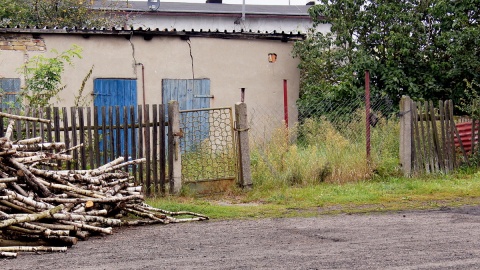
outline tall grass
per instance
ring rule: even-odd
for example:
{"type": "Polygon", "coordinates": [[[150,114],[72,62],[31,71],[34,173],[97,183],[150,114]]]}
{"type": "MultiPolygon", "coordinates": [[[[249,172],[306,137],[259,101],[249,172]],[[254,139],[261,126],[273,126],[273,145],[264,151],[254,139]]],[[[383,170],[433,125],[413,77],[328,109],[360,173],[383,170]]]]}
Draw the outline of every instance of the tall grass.
{"type": "Polygon", "coordinates": [[[371,128],[371,162],[366,161],[366,143],[364,111],[359,110],[346,122],[332,123],[324,118],[307,119],[297,126],[289,129],[285,128],[277,129],[268,142],[251,146],[252,168],[252,175],[255,186],[261,189],[267,189],[298,185],[302,186],[313,185],[323,182],[334,183],[342,183],[370,179],[376,176],[390,176],[399,174],[399,161],[398,157],[399,137],[399,124],[397,120],[380,117],[376,126],[371,128]]]}

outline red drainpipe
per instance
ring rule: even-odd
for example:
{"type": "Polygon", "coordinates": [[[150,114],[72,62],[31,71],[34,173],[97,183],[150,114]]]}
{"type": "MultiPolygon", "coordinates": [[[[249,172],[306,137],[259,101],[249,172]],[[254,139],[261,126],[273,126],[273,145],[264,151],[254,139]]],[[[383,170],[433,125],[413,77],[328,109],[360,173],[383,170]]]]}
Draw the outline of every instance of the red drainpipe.
{"type": "Polygon", "coordinates": [[[288,94],[287,80],[285,79],[283,80],[284,104],[284,118],[286,127],[288,128],[288,94]]]}

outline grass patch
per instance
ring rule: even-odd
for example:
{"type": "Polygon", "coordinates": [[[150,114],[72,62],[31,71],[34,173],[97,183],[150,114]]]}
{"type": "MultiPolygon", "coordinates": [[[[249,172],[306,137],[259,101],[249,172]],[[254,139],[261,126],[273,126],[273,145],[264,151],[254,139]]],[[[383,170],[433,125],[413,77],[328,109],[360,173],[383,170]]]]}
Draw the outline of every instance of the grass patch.
{"type": "Polygon", "coordinates": [[[260,218],[305,217],[318,216],[324,214],[346,213],[422,209],[429,209],[447,206],[447,207],[480,203],[480,173],[472,174],[439,175],[414,179],[393,177],[377,180],[354,182],[342,184],[324,183],[308,186],[286,186],[273,190],[267,191],[260,189],[254,189],[247,192],[237,191],[227,195],[196,198],[178,197],[154,198],[147,200],[150,205],[171,211],[187,210],[208,215],[212,220],[231,219],[260,218]]]}
{"type": "MultiPolygon", "coordinates": [[[[366,162],[365,151],[365,135],[364,110],[360,110],[348,117],[349,121],[341,123],[332,123],[324,118],[304,119],[298,127],[276,130],[268,141],[260,142],[256,141],[251,147],[251,167],[254,187],[251,191],[234,190],[225,195],[195,198],[185,190],[184,196],[150,199],[149,203],[156,207],[171,211],[187,210],[204,214],[214,219],[304,217],[332,213],[353,213],[357,212],[424,209],[480,203],[480,174],[471,168],[449,175],[432,175],[412,179],[402,177],[399,165],[399,126],[398,119],[388,119],[381,116],[375,127],[371,129],[371,162],[366,162]]],[[[204,166],[199,161],[194,167],[194,175],[204,166]]]]}

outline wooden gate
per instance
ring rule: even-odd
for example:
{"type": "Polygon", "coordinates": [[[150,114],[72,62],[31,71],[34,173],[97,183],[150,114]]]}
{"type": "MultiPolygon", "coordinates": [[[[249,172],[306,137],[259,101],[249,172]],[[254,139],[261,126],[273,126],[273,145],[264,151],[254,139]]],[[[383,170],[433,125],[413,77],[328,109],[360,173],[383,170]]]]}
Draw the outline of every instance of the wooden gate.
{"type": "Polygon", "coordinates": [[[442,172],[446,173],[455,169],[461,164],[462,160],[466,161],[467,157],[463,145],[459,144],[460,147],[456,147],[455,143],[460,137],[459,133],[455,125],[453,114],[453,102],[450,100],[438,102],[438,107],[434,107],[433,101],[415,102],[408,97],[403,97],[400,106],[400,159],[405,176],[420,173],[429,173],[442,172]]]}

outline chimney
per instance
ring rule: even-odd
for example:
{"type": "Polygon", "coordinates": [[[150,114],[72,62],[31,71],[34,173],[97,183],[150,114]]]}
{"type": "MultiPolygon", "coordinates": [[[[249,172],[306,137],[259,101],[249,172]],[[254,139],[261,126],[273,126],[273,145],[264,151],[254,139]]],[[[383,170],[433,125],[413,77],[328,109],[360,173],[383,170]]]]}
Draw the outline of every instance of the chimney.
{"type": "Polygon", "coordinates": [[[222,0],[207,0],[206,3],[211,3],[222,4],[222,0]]]}

